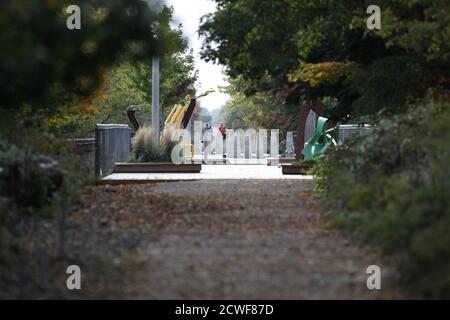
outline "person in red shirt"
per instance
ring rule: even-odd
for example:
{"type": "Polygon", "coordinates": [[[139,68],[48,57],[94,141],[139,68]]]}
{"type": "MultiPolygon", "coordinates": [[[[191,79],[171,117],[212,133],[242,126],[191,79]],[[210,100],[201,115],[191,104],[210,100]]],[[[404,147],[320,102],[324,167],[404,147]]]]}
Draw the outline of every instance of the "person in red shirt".
{"type": "Polygon", "coordinates": [[[219,128],[219,132],[220,131],[222,135],[224,140],[226,139],[226,130],[223,124],[221,124],[219,128]]]}
{"type": "Polygon", "coordinates": [[[220,133],[221,132],[223,139],[224,142],[223,147],[224,152],[223,153],[223,158],[226,158],[226,146],[225,142],[226,138],[226,129],[222,123],[219,128],[220,133]]]}

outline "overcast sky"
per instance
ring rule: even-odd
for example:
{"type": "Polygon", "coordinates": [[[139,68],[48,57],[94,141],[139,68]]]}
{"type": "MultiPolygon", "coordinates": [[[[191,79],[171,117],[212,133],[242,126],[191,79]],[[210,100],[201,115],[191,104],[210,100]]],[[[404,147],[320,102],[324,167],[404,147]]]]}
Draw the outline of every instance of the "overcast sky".
{"type": "Polygon", "coordinates": [[[218,87],[227,85],[222,72],[223,67],[212,63],[212,62],[207,63],[201,59],[199,54],[203,40],[199,38],[198,33],[200,18],[204,15],[215,11],[216,7],[215,3],[210,0],[166,0],[166,4],[174,7],[174,19],[176,24],[182,23],[184,36],[189,40],[189,45],[194,51],[196,67],[199,71],[200,94],[209,89],[214,89],[217,91],[201,99],[201,107],[211,110],[218,108],[224,105],[229,98],[229,96],[220,92],[218,87]]]}

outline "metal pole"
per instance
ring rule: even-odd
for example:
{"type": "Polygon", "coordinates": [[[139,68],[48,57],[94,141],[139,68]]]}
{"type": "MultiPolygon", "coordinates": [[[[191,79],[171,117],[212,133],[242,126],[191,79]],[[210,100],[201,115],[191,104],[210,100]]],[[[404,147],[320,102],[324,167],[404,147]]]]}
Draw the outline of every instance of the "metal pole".
{"type": "Polygon", "coordinates": [[[158,144],[160,139],[160,109],[159,100],[160,78],[160,66],[158,57],[153,57],[152,68],[152,127],[155,133],[154,136],[154,140],[155,144],[158,144]]]}

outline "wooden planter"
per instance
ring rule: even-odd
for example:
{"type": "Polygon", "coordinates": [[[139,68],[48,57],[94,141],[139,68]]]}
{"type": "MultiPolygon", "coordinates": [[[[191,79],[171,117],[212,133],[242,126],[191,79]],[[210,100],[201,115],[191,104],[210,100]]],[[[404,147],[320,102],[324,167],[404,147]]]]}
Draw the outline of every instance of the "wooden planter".
{"type": "Polygon", "coordinates": [[[295,157],[288,157],[286,158],[277,158],[279,159],[273,158],[268,158],[266,159],[268,167],[269,166],[274,166],[277,161],[277,165],[280,164],[290,164],[297,160],[296,159],[295,157]]]}
{"type": "Polygon", "coordinates": [[[171,163],[116,163],[112,173],[199,173],[201,170],[201,164],[179,164],[179,165],[171,163]]]}
{"type": "Polygon", "coordinates": [[[285,175],[307,175],[309,171],[313,166],[311,165],[297,165],[289,164],[286,164],[282,165],[282,173],[285,175]]]}

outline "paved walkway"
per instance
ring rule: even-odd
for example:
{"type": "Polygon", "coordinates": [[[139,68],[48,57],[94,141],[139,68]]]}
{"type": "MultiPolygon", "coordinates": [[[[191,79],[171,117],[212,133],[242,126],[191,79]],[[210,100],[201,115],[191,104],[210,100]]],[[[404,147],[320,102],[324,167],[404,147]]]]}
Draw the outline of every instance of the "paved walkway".
{"type": "Polygon", "coordinates": [[[283,175],[280,167],[263,165],[253,165],[202,165],[202,171],[199,173],[188,174],[190,173],[165,173],[143,174],[134,173],[130,174],[126,173],[118,173],[109,175],[103,179],[105,182],[110,181],[143,181],[150,180],[154,181],[189,180],[212,180],[217,179],[221,180],[226,179],[235,179],[271,180],[311,180],[313,176],[291,175],[283,175]]]}

